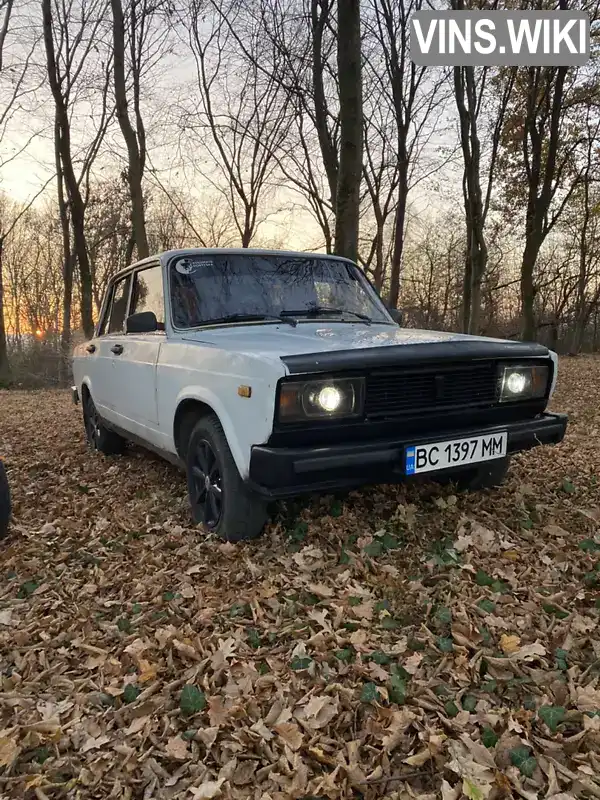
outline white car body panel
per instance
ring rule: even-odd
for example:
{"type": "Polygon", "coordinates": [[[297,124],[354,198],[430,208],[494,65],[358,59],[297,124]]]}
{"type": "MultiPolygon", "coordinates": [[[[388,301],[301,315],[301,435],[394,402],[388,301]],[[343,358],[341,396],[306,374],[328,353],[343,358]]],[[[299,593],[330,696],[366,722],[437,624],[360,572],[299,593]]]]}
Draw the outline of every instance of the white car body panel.
{"type": "Polygon", "coordinates": [[[162,348],[157,371],[158,425],[162,447],[172,453],[176,452],[173,431],[173,423],[178,405],[185,400],[197,400],[210,406],[219,418],[241,477],[247,477],[252,444],[266,443],[273,426],[275,396],[277,382],[285,373],[283,362],[272,359],[263,359],[232,352],[207,344],[176,339],[169,342],[162,348]],[[238,393],[239,386],[251,386],[251,398],[242,397],[238,393]]]}

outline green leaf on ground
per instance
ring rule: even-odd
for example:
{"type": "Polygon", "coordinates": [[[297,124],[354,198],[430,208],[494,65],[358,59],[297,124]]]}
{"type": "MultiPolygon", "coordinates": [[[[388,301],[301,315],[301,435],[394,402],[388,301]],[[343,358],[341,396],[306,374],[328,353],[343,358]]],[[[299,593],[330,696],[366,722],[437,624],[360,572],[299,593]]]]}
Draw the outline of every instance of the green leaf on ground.
{"type": "Polygon", "coordinates": [[[453,651],[453,642],[452,638],[444,637],[438,637],[436,640],[436,644],[439,650],[446,653],[453,651]]]}
{"type": "Polygon", "coordinates": [[[392,534],[386,532],[381,538],[382,543],[385,550],[393,550],[399,548],[401,544],[400,540],[392,534]]]}
{"type": "Polygon", "coordinates": [[[394,673],[391,678],[389,692],[389,698],[391,702],[396,703],[400,705],[406,703],[407,687],[406,681],[400,674],[394,673]]]}
{"type": "Polygon", "coordinates": [[[290,664],[291,669],[295,671],[300,671],[308,669],[312,662],[312,659],[309,657],[304,657],[304,658],[296,656],[292,660],[290,664]]]}
{"type": "Polygon", "coordinates": [[[345,648],[334,652],[334,657],[338,660],[342,662],[347,664],[352,663],[355,659],[355,651],[351,648],[345,648]]]}
{"type": "Polygon", "coordinates": [[[482,732],[481,738],[482,742],[486,748],[490,749],[496,746],[499,739],[497,735],[491,727],[485,727],[482,732]]]}
{"type": "Polygon", "coordinates": [[[207,702],[204,693],[194,685],[187,684],[182,689],[180,697],[180,711],[186,716],[191,716],[203,710],[207,707],[207,702]]]}
{"type": "Polygon", "coordinates": [[[555,656],[557,670],[558,669],[565,672],[568,668],[568,652],[560,647],[555,650],[555,656]]]}
{"type": "Polygon", "coordinates": [[[36,748],[33,752],[32,760],[41,765],[46,761],[53,756],[53,751],[49,748],[45,746],[36,748]]]}
{"type": "Polygon", "coordinates": [[[568,612],[562,610],[552,604],[543,604],[542,607],[545,613],[549,614],[556,617],[558,619],[564,619],[569,616],[568,612]]]}
{"type": "Polygon", "coordinates": [[[486,613],[492,613],[496,610],[496,606],[489,598],[482,598],[478,604],[478,608],[486,613]]]}
{"type": "Polygon", "coordinates": [[[18,599],[25,599],[31,596],[38,589],[40,584],[34,580],[30,580],[23,583],[20,587],[17,595],[18,599]]]}
{"type": "Polygon", "coordinates": [[[600,543],[592,539],[586,539],[579,543],[579,548],[583,551],[589,553],[596,553],[600,552],[600,543]]]}
{"type": "Polygon", "coordinates": [[[391,657],[385,653],[381,651],[373,651],[372,653],[363,655],[363,658],[368,661],[372,661],[377,664],[381,666],[387,665],[391,663],[391,657]]]}
{"type": "Polygon", "coordinates": [[[402,627],[402,622],[399,620],[391,616],[385,616],[382,621],[381,625],[384,630],[396,630],[402,627]]]}
{"type": "Polygon", "coordinates": [[[129,634],[132,632],[132,628],[131,621],[126,617],[122,617],[117,620],[117,626],[119,631],[129,634]]]}
{"type": "Polygon", "coordinates": [[[125,686],[122,697],[124,702],[128,704],[134,702],[138,697],[141,693],[141,689],[134,684],[130,683],[125,686]]]}
{"type": "Polygon", "coordinates": [[[436,623],[441,626],[450,625],[452,622],[452,613],[450,609],[446,607],[442,606],[436,611],[435,618],[436,623]]]}
{"type": "Polygon", "coordinates": [[[257,649],[261,647],[261,638],[259,632],[254,628],[250,628],[247,633],[247,637],[249,645],[254,649],[257,649]]]}
{"type": "Polygon", "coordinates": [[[380,696],[377,685],[371,682],[369,682],[364,684],[362,689],[360,698],[361,702],[368,703],[375,702],[380,700],[380,696]]]}
{"type": "Polygon", "coordinates": [[[548,727],[552,733],[556,733],[560,724],[564,721],[566,714],[566,709],[561,706],[541,706],[538,712],[539,716],[548,727]]]}
{"type": "Polygon", "coordinates": [[[382,541],[378,539],[376,539],[369,543],[363,548],[363,552],[368,556],[372,558],[378,557],[382,555],[384,551],[384,545],[382,541]]]}
{"type": "Polygon", "coordinates": [[[518,768],[523,775],[527,777],[532,777],[537,765],[537,761],[531,754],[531,749],[528,747],[523,745],[512,749],[509,753],[510,757],[511,763],[518,768]]]}
{"type": "Polygon", "coordinates": [[[334,500],[330,508],[330,516],[337,518],[341,516],[343,512],[343,508],[342,503],[338,500],[334,500]]]}
{"type": "Polygon", "coordinates": [[[450,718],[456,717],[459,713],[459,708],[453,700],[450,700],[445,703],[444,708],[446,715],[450,718]]]}
{"type": "Polygon", "coordinates": [[[477,698],[473,695],[465,695],[462,700],[462,708],[472,714],[475,711],[477,703],[477,698]]]}

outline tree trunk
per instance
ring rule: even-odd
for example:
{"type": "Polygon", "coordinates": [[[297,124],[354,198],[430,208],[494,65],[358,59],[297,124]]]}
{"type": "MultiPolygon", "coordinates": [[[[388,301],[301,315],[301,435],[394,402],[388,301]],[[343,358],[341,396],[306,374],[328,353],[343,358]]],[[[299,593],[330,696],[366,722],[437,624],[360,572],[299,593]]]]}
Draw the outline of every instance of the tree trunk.
{"type": "Polygon", "coordinates": [[[317,132],[322,158],[329,186],[331,203],[333,209],[336,205],[338,174],[338,158],[334,142],[331,139],[328,126],[328,111],[324,85],[323,34],[330,22],[331,4],[328,0],[311,0],[312,65],[312,84],[314,102],[315,125],[317,132]]]}
{"type": "Polygon", "coordinates": [[[121,0],[111,0],[113,20],[114,72],[114,80],[116,112],[122,134],[125,141],[128,153],[128,166],[127,175],[130,193],[131,205],[131,218],[138,259],[149,257],[149,248],[147,236],[142,185],[144,156],[129,117],[125,73],[125,27],[121,0]]]}
{"type": "MultiPolygon", "coordinates": [[[[399,168],[398,198],[394,222],[390,285],[389,302],[391,307],[397,307],[400,291],[402,258],[404,239],[404,232],[406,216],[406,208],[408,192],[408,157],[400,156],[399,168]]],[[[399,132],[399,153],[406,150],[405,136],[401,145],[399,132]]]]}
{"type": "Polygon", "coordinates": [[[520,287],[521,291],[522,339],[525,341],[535,341],[537,328],[535,316],[535,298],[536,292],[534,280],[534,270],[539,250],[539,244],[537,247],[533,238],[528,238],[523,254],[521,272],[520,287]]]}
{"type": "Polygon", "coordinates": [[[57,114],[55,114],[55,161],[57,185],[57,193],[62,236],[63,252],[63,292],[62,325],[60,345],[61,355],[61,365],[65,367],[70,355],[71,333],[71,315],[73,280],[73,256],[71,248],[69,220],[65,201],[59,142],[60,138],[60,127],[57,114]]]}
{"type": "Polygon", "coordinates": [[[361,44],[360,19],[360,0],[338,0],[338,50],[337,59],[340,101],[340,157],[336,199],[335,253],[356,261],[358,256],[360,189],[362,173],[363,122],[362,113],[361,44]]]}
{"type": "Polygon", "coordinates": [[[463,191],[467,237],[466,261],[465,266],[463,306],[463,329],[465,333],[478,334],[481,308],[481,285],[486,270],[488,253],[484,235],[485,215],[480,175],[481,165],[481,155],[477,124],[477,103],[475,79],[473,67],[454,67],[454,94],[460,122],[460,139],[463,158],[463,191]]]}
{"type": "Polygon", "coordinates": [[[8,384],[10,380],[10,370],[4,314],[4,300],[3,277],[3,254],[4,236],[0,234],[0,386],[8,384]]]}
{"type": "MultiPolygon", "coordinates": [[[[526,159],[528,182],[528,195],[524,250],[522,260],[521,289],[522,323],[522,338],[526,341],[534,341],[537,331],[535,316],[535,300],[536,290],[534,278],[535,267],[541,247],[550,229],[547,219],[556,188],[556,168],[561,128],[561,115],[563,111],[564,85],[568,67],[537,67],[530,68],[527,101],[527,113],[523,130],[523,146],[526,159]],[[543,104],[540,98],[540,75],[546,80],[547,101],[543,104]],[[550,108],[548,136],[542,135],[546,118],[539,119],[541,108],[547,116],[550,108]],[[556,70],[555,76],[543,71],[556,70]]],[[[561,9],[565,8],[565,0],[560,0],[561,9]]]]}

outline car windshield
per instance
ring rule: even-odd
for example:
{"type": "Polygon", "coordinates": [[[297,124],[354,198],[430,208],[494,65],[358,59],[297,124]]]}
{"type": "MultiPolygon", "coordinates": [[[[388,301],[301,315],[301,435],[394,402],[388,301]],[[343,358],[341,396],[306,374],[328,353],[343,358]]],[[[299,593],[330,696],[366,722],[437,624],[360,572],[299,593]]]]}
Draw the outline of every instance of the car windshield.
{"type": "Polygon", "coordinates": [[[187,255],[174,258],[170,267],[170,290],[174,326],[178,328],[190,328],[213,322],[243,322],[245,316],[260,321],[295,318],[301,320],[313,319],[363,323],[375,322],[393,324],[383,304],[357,267],[350,262],[327,258],[292,256],[260,255],[248,254],[187,255]]]}

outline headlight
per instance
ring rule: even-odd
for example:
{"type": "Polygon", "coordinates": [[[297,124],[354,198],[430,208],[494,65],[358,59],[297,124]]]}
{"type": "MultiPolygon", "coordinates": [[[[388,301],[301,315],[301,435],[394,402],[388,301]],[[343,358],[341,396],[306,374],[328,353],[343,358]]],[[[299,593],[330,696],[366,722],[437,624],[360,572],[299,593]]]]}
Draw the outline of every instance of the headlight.
{"type": "Polygon", "coordinates": [[[294,422],[313,419],[318,420],[344,418],[359,416],[362,412],[364,403],[364,378],[359,378],[315,380],[282,383],[279,398],[278,417],[281,422],[294,422]]]}
{"type": "Polygon", "coordinates": [[[502,372],[500,398],[501,402],[543,398],[546,394],[548,388],[549,370],[549,365],[540,365],[516,366],[505,366],[502,372]]]}

